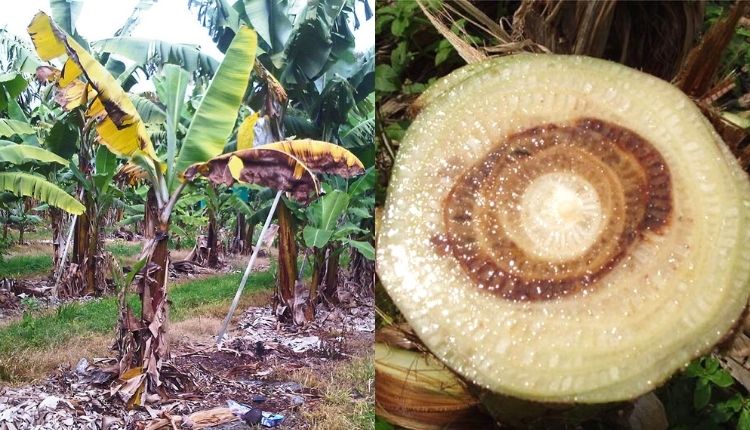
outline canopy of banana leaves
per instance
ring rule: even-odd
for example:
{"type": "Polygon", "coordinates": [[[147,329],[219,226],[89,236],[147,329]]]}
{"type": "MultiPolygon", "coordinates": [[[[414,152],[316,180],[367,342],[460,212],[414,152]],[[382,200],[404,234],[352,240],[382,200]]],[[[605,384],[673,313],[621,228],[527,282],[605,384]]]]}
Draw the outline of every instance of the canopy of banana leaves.
{"type": "Polygon", "coordinates": [[[144,65],[153,59],[158,58],[162,63],[175,64],[180,66],[190,72],[198,71],[203,75],[210,77],[215,74],[219,66],[219,62],[211,56],[201,52],[197,45],[170,43],[165,41],[126,37],[115,37],[94,42],[93,46],[100,51],[117,54],[134,61],[140,65],[144,65]]]}
{"type": "Polygon", "coordinates": [[[0,119],[0,137],[4,137],[16,135],[25,135],[34,134],[35,130],[29,124],[22,121],[7,119],[0,119]]]}

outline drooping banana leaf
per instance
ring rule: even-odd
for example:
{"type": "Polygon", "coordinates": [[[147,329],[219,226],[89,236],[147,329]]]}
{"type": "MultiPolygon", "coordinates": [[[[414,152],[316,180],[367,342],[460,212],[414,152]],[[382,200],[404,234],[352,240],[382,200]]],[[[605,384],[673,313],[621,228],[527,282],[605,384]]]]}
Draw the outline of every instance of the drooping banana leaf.
{"type": "Polygon", "coordinates": [[[200,51],[199,47],[195,45],[173,43],[157,40],[127,37],[115,37],[98,41],[93,43],[94,48],[100,51],[118,54],[135,62],[140,65],[148,63],[151,59],[157,57],[161,62],[181,66],[190,72],[200,71],[205,76],[213,76],[217,71],[219,63],[216,59],[200,51]]]}
{"type": "Polygon", "coordinates": [[[362,164],[351,152],[339,146],[330,143],[310,140],[292,140],[278,142],[222,155],[203,163],[196,163],[186,170],[184,175],[187,180],[192,180],[199,174],[214,182],[230,185],[236,181],[257,184],[291,193],[295,199],[305,202],[309,201],[311,191],[318,191],[318,184],[315,173],[327,173],[347,177],[355,176],[364,172],[362,164]]]}
{"type": "Polygon", "coordinates": [[[226,55],[208,88],[191,122],[176,163],[176,172],[182,172],[193,164],[204,162],[220,154],[236,122],[237,114],[247,87],[255,59],[255,54],[257,46],[257,37],[254,31],[246,27],[242,26],[228,48],[226,55]]]}
{"type": "Polygon", "coordinates": [[[157,158],[147,131],[133,103],[114,78],[104,67],[79,44],[59,28],[54,23],[44,12],[38,12],[27,29],[42,60],[50,60],[67,54],[69,58],[63,71],[63,79],[68,83],[82,74],[98,94],[93,111],[103,108],[108,114],[95,126],[102,141],[114,154],[128,156],[137,150],[141,150],[150,157],[157,158]]]}
{"type": "Polygon", "coordinates": [[[92,98],[97,94],[93,90],[89,91],[89,86],[81,80],[75,79],[64,87],[58,88],[54,95],[54,99],[64,110],[69,111],[87,103],[89,99],[89,92],[92,98]]]}
{"type": "Polygon", "coordinates": [[[290,192],[295,199],[305,202],[309,201],[311,192],[319,193],[319,185],[314,173],[303,164],[300,160],[289,154],[277,149],[267,148],[266,146],[247,150],[237,151],[214,158],[204,163],[198,163],[191,166],[184,172],[184,178],[189,181],[194,180],[200,174],[216,184],[232,185],[235,181],[261,185],[275,189],[290,192]]]}
{"type": "Polygon", "coordinates": [[[360,160],[352,153],[343,147],[327,142],[305,139],[299,140],[291,140],[276,142],[262,146],[262,148],[269,149],[275,149],[292,155],[303,162],[310,170],[316,173],[325,173],[338,175],[346,178],[359,175],[364,173],[364,167],[360,160]]]}
{"type": "Polygon", "coordinates": [[[28,162],[57,163],[67,167],[69,161],[43,148],[27,145],[19,144],[17,145],[11,145],[0,147],[0,163],[5,162],[13,164],[20,164],[28,162]]]}
{"type": "Polygon", "coordinates": [[[35,132],[34,128],[27,123],[21,121],[8,119],[0,119],[0,137],[4,137],[16,135],[27,135],[34,134],[35,132]]]}
{"type": "Polygon", "coordinates": [[[4,172],[0,174],[0,191],[8,191],[19,196],[29,196],[73,214],[78,215],[84,213],[85,207],[73,197],[60,188],[41,177],[21,172],[4,172]]]}

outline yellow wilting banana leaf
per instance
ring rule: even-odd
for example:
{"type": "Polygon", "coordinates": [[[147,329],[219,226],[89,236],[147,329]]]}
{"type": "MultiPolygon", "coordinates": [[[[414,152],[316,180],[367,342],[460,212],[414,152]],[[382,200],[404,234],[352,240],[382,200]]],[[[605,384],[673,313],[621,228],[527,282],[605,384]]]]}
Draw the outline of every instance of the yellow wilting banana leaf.
{"type": "Polygon", "coordinates": [[[254,136],[254,126],[257,121],[259,117],[259,112],[256,112],[251,115],[245,118],[240,126],[238,131],[237,142],[237,150],[241,150],[253,148],[254,136]]]}
{"type": "Polygon", "coordinates": [[[38,12],[33,19],[28,30],[38,54],[42,60],[50,60],[67,54],[68,56],[60,81],[61,85],[67,85],[82,74],[97,93],[97,99],[108,114],[99,121],[96,127],[102,143],[117,155],[129,156],[137,150],[141,150],[152,158],[156,158],[153,146],[145,127],[132,102],[111,74],[79,44],[54,24],[50,17],[43,12],[38,12]]]}
{"type": "Polygon", "coordinates": [[[315,173],[336,174],[346,178],[365,172],[362,163],[349,151],[339,146],[330,143],[310,140],[289,140],[225,154],[203,163],[196,163],[188,168],[184,175],[187,180],[192,180],[199,174],[206,177],[213,182],[230,185],[236,181],[257,184],[292,193],[294,198],[301,201],[308,201],[311,190],[319,191],[315,173]]]}
{"type": "Polygon", "coordinates": [[[64,87],[75,80],[82,75],[82,71],[76,62],[71,58],[67,59],[61,73],[59,84],[59,86],[64,87]]]}
{"type": "Polygon", "coordinates": [[[340,146],[326,142],[307,139],[290,140],[271,143],[263,146],[263,148],[279,150],[292,155],[303,162],[309,169],[316,173],[320,173],[335,174],[346,178],[358,175],[364,173],[364,167],[360,160],[351,152],[340,146]]]}

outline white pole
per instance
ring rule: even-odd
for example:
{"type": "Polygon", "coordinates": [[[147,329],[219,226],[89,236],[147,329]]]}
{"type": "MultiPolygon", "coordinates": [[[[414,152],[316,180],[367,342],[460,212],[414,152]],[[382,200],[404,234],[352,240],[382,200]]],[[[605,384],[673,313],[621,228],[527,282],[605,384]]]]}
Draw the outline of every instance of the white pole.
{"type": "Polygon", "coordinates": [[[255,262],[265,234],[271,222],[272,218],[281,196],[282,191],[278,191],[273,202],[264,225],[262,229],[255,248],[252,254],[237,291],[228,313],[224,321],[221,329],[218,335],[217,342],[217,347],[220,348],[229,323],[238,305],[241,295],[255,262]]]}
{"type": "Polygon", "coordinates": [[[60,278],[64,270],[70,243],[71,243],[75,225],[77,220],[77,215],[73,215],[68,234],[66,240],[61,258],[58,269],[55,275],[55,281],[53,286],[52,295],[54,298],[58,298],[58,286],[60,278]]]}

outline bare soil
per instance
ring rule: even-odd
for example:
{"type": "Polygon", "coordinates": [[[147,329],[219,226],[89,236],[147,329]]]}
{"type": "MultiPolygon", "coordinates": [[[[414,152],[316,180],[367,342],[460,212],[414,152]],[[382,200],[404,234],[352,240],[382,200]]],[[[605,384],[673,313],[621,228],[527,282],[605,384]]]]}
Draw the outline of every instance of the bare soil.
{"type": "MultiPolygon", "coordinates": [[[[74,368],[62,368],[37,383],[21,387],[0,389],[0,429],[134,429],[142,430],[164,418],[176,417],[227,405],[228,400],[285,416],[280,428],[300,429],[327,428],[311,424],[309,418],[328,401],[329,394],[324,381],[337,375],[337,370],[355,360],[369,356],[374,338],[374,304],[371,298],[359,298],[330,311],[321,308],[315,321],[304,328],[276,323],[269,306],[248,308],[239,319],[239,330],[233,331],[221,351],[214,346],[215,338],[207,334],[177,343],[171,364],[163,370],[163,380],[171,389],[172,397],[149,404],[144,408],[129,412],[125,410],[123,400],[110,393],[108,384],[100,385],[91,382],[97,366],[88,366],[83,362],[74,368]]],[[[343,400],[350,402],[371,402],[373,393],[362,392],[353,385],[343,400]]],[[[239,420],[206,428],[223,429],[252,429],[239,420]]],[[[183,320],[183,330],[195,323],[183,320]]],[[[105,365],[110,361],[102,360],[100,364],[105,365]]]]}

